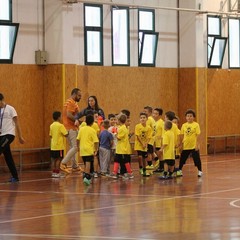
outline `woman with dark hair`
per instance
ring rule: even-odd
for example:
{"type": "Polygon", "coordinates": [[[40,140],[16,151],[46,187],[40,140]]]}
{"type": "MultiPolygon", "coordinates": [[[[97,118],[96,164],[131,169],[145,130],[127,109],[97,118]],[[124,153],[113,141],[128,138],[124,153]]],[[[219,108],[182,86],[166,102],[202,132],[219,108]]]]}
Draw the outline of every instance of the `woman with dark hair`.
{"type": "Polygon", "coordinates": [[[100,108],[98,104],[98,100],[97,100],[96,96],[89,96],[88,99],[88,106],[77,114],[75,119],[79,119],[84,116],[86,116],[88,112],[92,110],[94,113],[94,111],[97,112],[99,117],[103,120],[105,119],[105,115],[103,109],[100,108]]]}

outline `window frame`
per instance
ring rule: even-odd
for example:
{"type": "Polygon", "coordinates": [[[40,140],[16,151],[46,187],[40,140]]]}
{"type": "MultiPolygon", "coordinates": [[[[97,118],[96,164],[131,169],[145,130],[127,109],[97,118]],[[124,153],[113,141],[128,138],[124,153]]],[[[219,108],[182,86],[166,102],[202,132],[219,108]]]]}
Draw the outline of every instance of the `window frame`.
{"type": "Polygon", "coordinates": [[[111,40],[112,46],[111,44],[112,50],[111,48],[112,54],[112,66],[130,66],[130,23],[129,18],[130,20],[129,13],[129,7],[125,7],[123,6],[119,7],[117,6],[113,6],[111,9],[111,40]],[[126,58],[127,62],[126,64],[117,63],[114,63],[114,38],[113,33],[114,35],[113,22],[113,11],[115,10],[126,10],[126,25],[127,35],[126,39],[127,43],[127,53],[126,51],[127,59],[126,58]]]}
{"type": "Polygon", "coordinates": [[[85,65],[93,65],[102,66],[103,64],[103,5],[97,4],[92,4],[84,3],[84,15],[83,13],[84,21],[84,61],[85,65]],[[87,33],[90,32],[99,32],[100,36],[100,43],[99,41],[100,50],[99,48],[100,61],[96,62],[92,62],[87,60],[88,58],[88,50],[87,52],[88,46],[88,42],[87,33]],[[86,12],[85,7],[98,7],[100,10],[100,26],[86,26],[86,12]]]}
{"type": "Polygon", "coordinates": [[[208,68],[221,68],[222,66],[224,55],[227,43],[228,38],[226,37],[214,37],[213,45],[212,50],[210,56],[210,58],[208,64],[208,68]],[[215,45],[217,40],[225,40],[224,47],[223,49],[221,58],[220,63],[219,65],[212,65],[211,62],[214,52],[215,48],[215,45]]]}
{"type": "Polygon", "coordinates": [[[19,25],[19,23],[14,23],[4,22],[0,22],[0,26],[14,26],[15,28],[14,37],[12,46],[12,50],[10,56],[10,58],[9,59],[5,58],[7,59],[2,58],[2,60],[0,57],[0,63],[11,63],[9,64],[13,63],[13,57],[15,49],[16,42],[18,33],[19,25]]]}
{"type": "Polygon", "coordinates": [[[217,37],[221,37],[222,24],[221,23],[221,18],[220,16],[212,15],[207,15],[207,62],[209,66],[209,64],[212,50],[213,46],[213,43],[210,47],[209,42],[209,38],[213,38],[213,42],[214,42],[214,38],[217,37]],[[215,18],[219,19],[219,34],[209,34],[209,18],[215,18]],[[209,47],[211,48],[210,53],[209,51],[209,47]]]}

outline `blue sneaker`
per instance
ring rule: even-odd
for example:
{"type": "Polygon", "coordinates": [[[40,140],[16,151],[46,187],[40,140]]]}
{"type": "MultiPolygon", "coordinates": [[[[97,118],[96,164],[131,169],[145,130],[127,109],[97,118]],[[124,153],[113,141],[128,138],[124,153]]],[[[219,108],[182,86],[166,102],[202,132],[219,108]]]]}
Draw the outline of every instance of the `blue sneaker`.
{"type": "Polygon", "coordinates": [[[19,182],[19,179],[17,179],[13,177],[11,177],[8,182],[10,183],[14,183],[19,182]]]}

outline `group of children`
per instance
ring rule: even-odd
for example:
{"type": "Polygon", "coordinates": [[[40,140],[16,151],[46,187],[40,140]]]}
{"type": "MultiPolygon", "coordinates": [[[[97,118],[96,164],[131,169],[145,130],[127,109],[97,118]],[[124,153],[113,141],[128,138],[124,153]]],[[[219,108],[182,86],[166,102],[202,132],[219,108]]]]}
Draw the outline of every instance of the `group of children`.
{"type": "MultiPolygon", "coordinates": [[[[96,113],[90,112],[85,116],[85,121],[80,125],[76,141],[79,148],[80,155],[84,163],[83,178],[83,182],[88,186],[91,182],[91,178],[96,177],[100,174],[115,179],[121,177],[126,179],[130,179],[134,178],[131,166],[131,160],[132,148],[130,143],[132,135],[135,135],[134,140],[134,149],[137,153],[140,173],[143,177],[148,177],[153,173],[164,173],[158,178],[163,179],[171,179],[175,171],[177,176],[182,176],[182,169],[189,156],[193,158],[195,166],[198,168],[198,177],[202,177],[202,172],[201,161],[199,151],[198,137],[200,133],[200,128],[198,123],[194,121],[195,117],[195,112],[190,109],[186,111],[186,123],[182,124],[181,130],[177,126],[179,119],[172,110],[165,113],[165,120],[162,119],[163,111],[160,107],[153,109],[147,105],[139,115],[140,123],[136,124],[134,133],[130,133],[129,127],[130,123],[130,112],[127,110],[122,110],[120,114],[109,114],[108,118],[99,123],[96,113]],[[175,160],[180,158],[177,172],[175,160]],[[111,164],[113,158],[113,169],[111,173],[111,164]]],[[[52,177],[61,177],[65,175],[60,170],[61,160],[63,156],[64,142],[64,137],[68,134],[61,121],[61,112],[53,112],[53,122],[50,127],[51,147],[52,169],[52,177]]]]}

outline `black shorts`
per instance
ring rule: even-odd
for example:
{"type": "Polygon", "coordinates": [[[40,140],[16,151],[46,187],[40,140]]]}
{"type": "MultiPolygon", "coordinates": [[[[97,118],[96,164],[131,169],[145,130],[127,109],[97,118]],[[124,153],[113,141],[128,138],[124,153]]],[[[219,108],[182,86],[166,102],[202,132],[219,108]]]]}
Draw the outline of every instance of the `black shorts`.
{"type": "Polygon", "coordinates": [[[160,147],[155,147],[155,150],[158,151],[162,148],[160,147]]]}
{"type": "Polygon", "coordinates": [[[92,163],[90,162],[94,162],[94,156],[92,155],[90,156],[82,156],[82,158],[84,163],[88,162],[92,163]]]}
{"type": "Polygon", "coordinates": [[[147,152],[151,154],[155,151],[154,150],[153,145],[148,144],[147,147],[147,152]]]}
{"type": "Polygon", "coordinates": [[[147,158],[147,152],[137,150],[137,152],[138,156],[142,156],[143,158],[147,158]]]}
{"type": "Polygon", "coordinates": [[[51,150],[51,158],[56,159],[65,157],[64,156],[64,150],[51,150]]]}
{"type": "Polygon", "coordinates": [[[175,164],[175,160],[171,159],[167,159],[163,161],[165,162],[163,163],[165,163],[169,166],[174,166],[175,164]]]}

